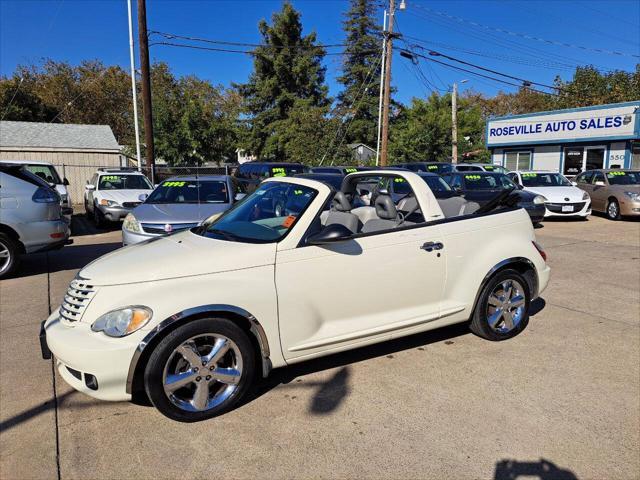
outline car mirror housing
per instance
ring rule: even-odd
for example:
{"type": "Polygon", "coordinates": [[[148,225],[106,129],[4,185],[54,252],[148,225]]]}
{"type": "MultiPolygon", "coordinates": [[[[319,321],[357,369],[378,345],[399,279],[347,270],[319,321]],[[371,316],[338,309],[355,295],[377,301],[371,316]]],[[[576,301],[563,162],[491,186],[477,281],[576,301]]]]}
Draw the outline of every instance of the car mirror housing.
{"type": "Polygon", "coordinates": [[[577,182],[573,181],[571,183],[572,186],[578,186],[577,182]]]}
{"type": "Polygon", "coordinates": [[[307,239],[307,243],[313,245],[323,245],[335,243],[348,240],[353,236],[353,232],[341,224],[331,224],[326,226],[319,232],[311,236],[307,239]]]}
{"type": "Polygon", "coordinates": [[[599,186],[605,186],[605,183],[602,181],[596,181],[594,185],[599,186]]]}
{"type": "Polygon", "coordinates": [[[234,201],[239,201],[243,199],[246,195],[245,193],[239,192],[237,194],[236,192],[234,199],[236,200],[234,201]]]}
{"type": "Polygon", "coordinates": [[[85,187],[86,190],[95,190],[95,185],[91,184],[87,184],[85,187]]]}
{"type": "Polygon", "coordinates": [[[63,180],[63,185],[67,186],[70,185],[70,184],[67,178],[65,177],[63,180]]]}
{"type": "Polygon", "coordinates": [[[146,201],[146,199],[147,199],[149,195],[147,194],[140,194],[138,197],[138,199],[142,202],[146,201]]]}

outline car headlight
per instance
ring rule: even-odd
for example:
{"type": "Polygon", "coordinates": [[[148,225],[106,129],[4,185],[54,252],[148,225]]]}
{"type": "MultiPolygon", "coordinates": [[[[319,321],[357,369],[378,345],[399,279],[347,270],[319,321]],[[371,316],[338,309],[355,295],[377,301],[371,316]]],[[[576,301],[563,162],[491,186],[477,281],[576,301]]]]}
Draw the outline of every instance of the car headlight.
{"type": "Polygon", "coordinates": [[[91,326],[92,331],[97,332],[101,331],[105,334],[111,337],[123,337],[132,333],[143,327],[152,318],[152,312],[149,308],[142,306],[131,306],[111,311],[98,318],[91,326]]]}
{"type": "Polygon", "coordinates": [[[632,201],[640,201],[640,194],[635,192],[625,191],[624,194],[629,197],[632,201]]]}
{"type": "Polygon", "coordinates": [[[99,203],[102,206],[106,206],[111,207],[118,206],[120,205],[116,202],[111,200],[103,199],[101,199],[99,203]]]}
{"type": "Polygon", "coordinates": [[[544,196],[540,195],[538,195],[533,199],[533,203],[536,204],[541,205],[539,204],[544,204],[547,200],[544,196]]]}
{"type": "Polygon", "coordinates": [[[583,194],[582,200],[585,201],[590,199],[590,198],[589,194],[585,191],[583,194]]]}
{"type": "Polygon", "coordinates": [[[140,233],[141,231],[140,223],[138,221],[132,213],[128,213],[123,222],[123,229],[136,233],[140,233]]]}

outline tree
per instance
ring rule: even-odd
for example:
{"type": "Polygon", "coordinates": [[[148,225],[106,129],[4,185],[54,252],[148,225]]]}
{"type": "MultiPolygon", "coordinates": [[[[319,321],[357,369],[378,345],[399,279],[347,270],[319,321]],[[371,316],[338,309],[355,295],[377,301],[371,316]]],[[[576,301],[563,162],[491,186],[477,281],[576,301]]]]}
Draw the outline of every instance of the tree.
{"type": "Polygon", "coordinates": [[[371,146],[375,145],[377,141],[377,130],[380,77],[381,73],[380,56],[380,31],[374,18],[377,8],[377,3],[373,0],[350,0],[350,9],[345,15],[346,19],[343,23],[343,28],[346,33],[346,46],[342,74],[337,80],[345,87],[338,97],[337,113],[342,116],[348,115],[350,119],[350,124],[346,139],[347,143],[362,142],[371,146]]]}
{"type": "MultiPolygon", "coordinates": [[[[289,156],[292,150],[299,150],[303,145],[288,146],[288,142],[294,141],[295,136],[284,140],[278,137],[297,102],[303,101],[308,108],[319,108],[324,114],[328,113],[329,101],[327,97],[328,88],[324,85],[325,69],[321,64],[324,53],[324,49],[316,45],[316,34],[312,32],[306,36],[302,36],[302,26],[299,13],[286,1],[281,11],[273,15],[271,27],[265,20],[260,22],[259,29],[264,45],[256,48],[254,55],[254,69],[247,84],[237,86],[239,92],[245,99],[245,112],[250,115],[249,126],[245,141],[245,149],[259,158],[271,158],[279,160],[296,160],[289,156]]],[[[303,141],[307,148],[313,150],[315,146],[303,141]]]]}
{"type": "MultiPolygon", "coordinates": [[[[390,157],[394,163],[420,161],[449,161],[451,154],[451,95],[447,94],[442,96],[434,93],[426,100],[414,98],[410,106],[402,110],[391,128],[390,141],[390,157]]],[[[461,98],[458,103],[458,146],[460,155],[473,151],[484,148],[483,134],[485,123],[480,107],[476,103],[465,98],[461,98]]]]}

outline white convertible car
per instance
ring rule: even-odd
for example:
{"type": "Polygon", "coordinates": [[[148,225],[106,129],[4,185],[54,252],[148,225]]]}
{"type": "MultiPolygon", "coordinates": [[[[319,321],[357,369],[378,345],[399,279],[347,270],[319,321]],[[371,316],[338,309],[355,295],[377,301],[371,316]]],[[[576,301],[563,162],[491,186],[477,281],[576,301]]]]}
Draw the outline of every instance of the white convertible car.
{"type": "Polygon", "coordinates": [[[317,357],[470,320],[471,331],[493,342],[510,338],[524,330],[528,323],[530,303],[547,285],[550,270],[526,212],[511,206],[507,190],[487,205],[467,204],[462,197],[436,199],[425,181],[415,173],[389,170],[358,172],[346,176],[339,193],[320,181],[286,177],[266,179],[255,191],[222,215],[199,227],[112,252],[83,268],[71,283],[61,306],[43,323],[40,336],[43,356],[49,359],[52,352],[61,375],[73,388],[103,400],[129,400],[143,394],[166,416],[179,421],[197,421],[220,414],[236,405],[259,376],[267,376],[271,369],[317,357]],[[389,182],[408,182],[410,192],[395,203],[388,193],[389,182]],[[373,206],[360,206],[359,185],[375,186],[373,206]]]}

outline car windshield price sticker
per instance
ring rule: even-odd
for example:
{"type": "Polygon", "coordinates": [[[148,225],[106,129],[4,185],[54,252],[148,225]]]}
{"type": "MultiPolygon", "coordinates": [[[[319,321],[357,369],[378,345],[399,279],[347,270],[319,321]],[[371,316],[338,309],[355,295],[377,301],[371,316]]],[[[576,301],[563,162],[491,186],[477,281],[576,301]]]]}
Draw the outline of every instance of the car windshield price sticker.
{"type": "Polygon", "coordinates": [[[117,176],[109,175],[111,176],[102,176],[102,179],[106,181],[116,181],[120,178],[117,176]]]}
{"type": "Polygon", "coordinates": [[[289,229],[296,219],[296,216],[292,215],[290,215],[286,217],[282,224],[283,227],[289,229]]]}
{"type": "Polygon", "coordinates": [[[535,177],[538,175],[535,173],[522,173],[522,177],[524,178],[535,177]]]}
{"type": "Polygon", "coordinates": [[[356,168],[347,168],[346,167],[345,172],[349,173],[353,173],[358,171],[357,170],[356,168]]]}
{"type": "Polygon", "coordinates": [[[493,168],[495,167],[491,166],[488,165],[484,167],[486,169],[484,170],[491,171],[495,169],[493,168]]]}
{"type": "Polygon", "coordinates": [[[430,170],[437,170],[438,166],[434,165],[429,165],[426,167],[430,170]]]}
{"type": "Polygon", "coordinates": [[[479,175],[465,175],[465,179],[468,180],[473,181],[477,181],[481,179],[482,177],[479,175]]]}
{"type": "Polygon", "coordinates": [[[273,177],[283,177],[287,176],[287,174],[285,168],[279,167],[273,167],[272,169],[272,173],[273,177]]]}
{"type": "Polygon", "coordinates": [[[616,176],[622,176],[626,175],[626,172],[620,171],[617,171],[613,172],[608,172],[607,175],[608,178],[612,178],[616,176]]]}
{"type": "Polygon", "coordinates": [[[394,178],[394,182],[397,183],[401,183],[405,181],[403,178],[394,178]]]}
{"type": "Polygon", "coordinates": [[[187,182],[183,181],[167,181],[163,183],[164,188],[165,187],[181,187],[185,186],[187,182]]]}

